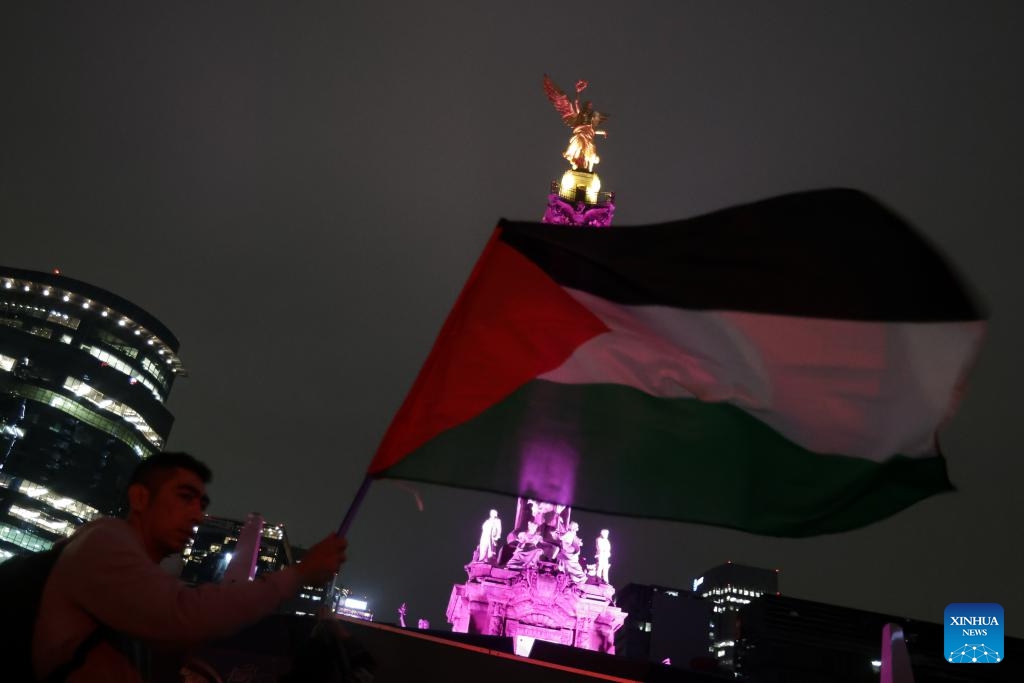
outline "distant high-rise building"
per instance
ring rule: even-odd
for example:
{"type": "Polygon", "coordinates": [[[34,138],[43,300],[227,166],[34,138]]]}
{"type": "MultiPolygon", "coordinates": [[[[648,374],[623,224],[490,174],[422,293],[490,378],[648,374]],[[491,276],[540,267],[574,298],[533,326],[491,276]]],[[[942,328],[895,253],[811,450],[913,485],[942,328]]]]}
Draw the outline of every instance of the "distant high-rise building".
{"type": "Polygon", "coordinates": [[[352,596],[347,590],[343,590],[340,602],[336,610],[336,614],[366,621],[374,621],[374,613],[369,604],[369,602],[365,596],[352,596]]]}
{"type": "Polygon", "coordinates": [[[713,604],[708,634],[710,642],[709,652],[718,659],[720,666],[728,670],[734,670],[736,642],[739,636],[739,610],[764,594],[776,595],[778,591],[779,570],[754,567],[727,562],[706,571],[693,581],[692,590],[713,604]]]}
{"type": "Polygon", "coordinates": [[[132,303],[103,289],[56,274],[0,267],[0,562],[14,554],[43,550],[72,533],[82,523],[100,515],[118,513],[124,506],[123,492],[134,467],[142,459],[164,448],[174,419],[165,404],[175,378],[186,373],[177,354],[179,341],[159,320],[132,303]]]}
{"type": "Polygon", "coordinates": [[[707,671],[716,667],[716,661],[709,656],[709,639],[708,634],[713,604],[687,589],[629,583],[618,592],[617,606],[628,614],[622,628],[615,635],[617,654],[686,669],[707,671]]]}
{"type": "MultiPolygon", "coordinates": [[[[207,515],[198,527],[193,538],[183,552],[184,565],[180,576],[185,582],[195,585],[205,583],[217,583],[222,580],[229,564],[235,556],[236,546],[246,522],[207,515]]],[[[255,576],[275,571],[294,563],[293,553],[283,524],[262,524],[259,548],[255,565],[255,576]]]]}
{"type": "MultiPolygon", "coordinates": [[[[274,572],[300,561],[307,550],[290,545],[284,524],[266,524],[259,515],[254,513],[245,521],[209,516],[198,526],[192,540],[182,553],[183,566],[180,573],[181,579],[192,585],[207,583],[219,583],[234,574],[236,580],[258,577],[266,573],[274,572]],[[246,526],[255,524],[259,535],[259,546],[254,558],[239,556],[239,539],[243,537],[246,526]],[[234,571],[233,562],[243,563],[240,571],[234,571]]],[[[341,614],[344,603],[337,605],[339,599],[348,596],[348,589],[332,587],[330,591],[323,585],[303,585],[299,593],[282,603],[279,611],[287,614],[310,615],[318,614],[325,605],[341,614]]],[[[373,612],[368,612],[371,621],[373,612]]]]}
{"type": "Polygon", "coordinates": [[[943,625],[805,600],[769,594],[740,608],[740,630],[735,653],[735,674],[740,678],[767,683],[876,683],[880,680],[882,631],[887,623],[897,624],[902,628],[914,680],[918,683],[982,683],[986,681],[1024,681],[1024,639],[1005,638],[1003,661],[997,664],[950,664],[945,658],[943,625]]]}

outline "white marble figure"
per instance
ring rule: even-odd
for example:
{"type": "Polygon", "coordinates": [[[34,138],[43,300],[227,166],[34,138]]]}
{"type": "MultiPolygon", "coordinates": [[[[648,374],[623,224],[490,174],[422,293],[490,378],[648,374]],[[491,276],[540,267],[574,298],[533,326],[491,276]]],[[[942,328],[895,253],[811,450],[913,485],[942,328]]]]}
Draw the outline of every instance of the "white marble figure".
{"type": "Polygon", "coordinates": [[[506,565],[509,570],[520,570],[526,567],[536,565],[539,557],[544,550],[539,546],[543,539],[538,530],[538,524],[530,520],[527,524],[527,530],[520,532],[516,538],[516,547],[513,555],[506,565]]]}
{"type": "Polygon", "coordinates": [[[597,577],[606,584],[610,583],[609,575],[611,552],[611,546],[608,529],[602,529],[596,541],[597,577]]]}
{"type": "Polygon", "coordinates": [[[560,564],[562,569],[567,573],[574,584],[583,583],[586,579],[586,575],[580,563],[580,556],[581,544],[578,537],[579,525],[575,522],[571,522],[568,529],[560,539],[561,543],[560,564]]]}
{"type": "Polygon", "coordinates": [[[489,518],[483,523],[476,559],[479,562],[488,562],[493,560],[496,554],[498,542],[501,536],[501,521],[496,510],[492,509],[489,514],[489,518]]]}

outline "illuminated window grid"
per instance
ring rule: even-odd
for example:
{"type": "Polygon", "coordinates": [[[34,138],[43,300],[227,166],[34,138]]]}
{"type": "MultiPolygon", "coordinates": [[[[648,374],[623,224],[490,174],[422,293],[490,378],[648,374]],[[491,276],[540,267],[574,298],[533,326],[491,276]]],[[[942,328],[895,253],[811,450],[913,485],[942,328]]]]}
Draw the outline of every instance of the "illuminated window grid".
{"type": "Polygon", "coordinates": [[[137,436],[137,432],[130,426],[122,422],[112,420],[87,408],[64,396],[52,391],[29,385],[11,382],[4,382],[9,390],[21,397],[51,406],[121,441],[133,449],[140,458],[148,457],[153,452],[144,441],[137,436]]]}
{"type": "Polygon", "coordinates": [[[0,487],[13,489],[37,501],[45,504],[54,509],[68,513],[83,521],[90,521],[100,516],[99,510],[77,500],[60,495],[37,483],[23,479],[19,479],[0,473],[0,487]]]}
{"type": "Polygon", "coordinates": [[[72,535],[76,529],[75,525],[69,521],[56,518],[41,511],[23,507],[12,504],[9,509],[10,514],[38,528],[48,532],[62,535],[68,537],[72,535]]]}
{"type": "Polygon", "coordinates": [[[150,390],[158,401],[164,403],[164,398],[151,381],[122,359],[112,354],[97,347],[84,344],[81,344],[80,349],[87,351],[90,355],[111,367],[143,384],[146,388],[150,390]]]}
{"type": "Polygon", "coordinates": [[[58,324],[73,330],[77,330],[81,322],[79,318],[72,317],[67,314],[62,314],[55,310],[52,310],[46,318],[48,322],[50,322],[58,324]]]}
{"type": "Polygon", "coordinates": [[[144,419],[139,413],[126,404],[109,398],[94,388],[82,381],[72,377],[66,377],[63,387],[74,393],[80,398],[87,400],[102,409],[119,416],[126,421],[142,434],[152,445],[159,449],[163,445],[163,440],[157,433],[144,419]]]}
{"type": "Polygon", "coordinates": [[[143,357],[142,362],[143,369],[144,369],[151,375],[166,389],[167,387],[167,382],[166,377],[160,366],[149,358],[143,357]]]}
{"type": "MultiPolygon", "coordinates": [[[[81,322],[79,318],[65,314],[56,309],[50,310],[0,299],[0,306],[5,308],[37,317],[77,330],[81,322]]],[[[3,288],[7,290],[18,289],[28,292],[35,288],[42,287],[44,296],[48,296],[52,293],[66,304],[75,299],[81,299],[82,308],[91,309],[94,302],[81,298],[72,292],[65,290],[54,289],[47,285],[41,285],[34,282],[9,278],[4,281],[3,288]]],[[[138,357],[138,350],[122,342],[120,338],[99,329],[98,333],[103,341],[133,358],[138,357]]],[[[150,335],[139,324],[123,316],[117,323],[122,327],[132,327],[137,336],[150,335]]],[[[111,314],[120,315],[108,308],[96,307],[102,317],[109,318],[111,314]]],[[[147,340],[149,345],[163,345],[162,341],[152,336],[147,340]]],[[[164,360],[166,364],[173,365],[175,356],[171,350],[167,349],[171,356],[164,360]]],[[[154,375],[167,390],[166,376],[154,374],[154,375]]],[[[179,373],[179,368],[175,367],[171,372],[179,373]]],[[[42,328],[36,328],[38,332],[43,332],[42,328]]],[[[158,353],[164,354],[163,347],[158,353]]]]}
{"type": "Polygon", "coordinates": [[[1,539],[25,549],[33,552],[44,551],[50,549],[54,543],[50,541],[18,528],[13,527],[4,524],[0,524],[0,539],[1,539]]]}
{"type": "Polygon", "coordinates": [[[96,336],[101,343],[132,359],[137,359],[139,354],[139,350],[121,338],[104,330],[100,329],[96,331],[96,336]]]}
{"type": "Polygon", "coordinates": [[[39,319],[45,319],[47,316],[47,310],[43,308],[25,305],[9,301],[0,301],[0,306],[7,309],[7,312],[12,314],[27,315],[39,319]]]}
{"type": "MultiPolygon", "coordinates": [[[[163,403],[165,398],[149,378],[145,376],[119,357],[96,347],[85,344],[80,344],[79,348],[86,351],[102,362],[141,383],[148,388],[159,402],[163,403]]],[[[28,333],[45,338],[52,338],[52,332],[48,328],[35,326],[30,329],[24,329],[19,321],[8,321],[0,318],[0,324],[6,323],[10,326],[28,333]]],[[[155,363],[148,358],[144,358],[142,365],[161,385],[166,391],[167,387],[166,379],[155,363]]],[[[134,358],[138,353],[136,349],[126,346],[110,344],[134,358]]],[[[61,340],[70,343],[70,338],[61,340]]]]}

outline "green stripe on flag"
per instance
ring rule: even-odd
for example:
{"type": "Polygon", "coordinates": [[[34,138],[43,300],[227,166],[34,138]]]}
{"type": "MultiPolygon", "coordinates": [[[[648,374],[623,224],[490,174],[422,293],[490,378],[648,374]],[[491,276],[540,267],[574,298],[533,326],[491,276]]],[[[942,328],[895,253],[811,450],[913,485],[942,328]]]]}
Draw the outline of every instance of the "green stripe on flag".
{"type": "Polygon", "coordinates": [[[615,384],[572,385],[534,380],[468,422],[440,434],[381,475],[539,498],[600,512],[710,524],[763,534],[798,537],[849,530],[883,519],[928,496],[952,489],[942,456],[913,458],[897,455],[881,463],[842,455],[813,453],[793,443],[745,411],[727,404],[653,397],[635,389],[615,384]],[[564,497],[551,494],[561,487],[564,497]]]}

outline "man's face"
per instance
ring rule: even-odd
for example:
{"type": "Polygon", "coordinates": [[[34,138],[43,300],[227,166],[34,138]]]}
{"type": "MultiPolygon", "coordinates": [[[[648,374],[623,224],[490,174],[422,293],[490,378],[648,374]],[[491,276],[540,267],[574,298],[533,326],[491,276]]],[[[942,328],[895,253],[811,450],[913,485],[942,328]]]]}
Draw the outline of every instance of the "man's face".
{"type": "Polygon", "coordinates": [[[203,481],[194,472],[176,467],[172,475],[164,481],[152,492],[140,486],[132,506],[132,512],[139,520],[146,547],[158,552],[163,556],[179,553],[183,550],[192,536],[194,527],[202,521],[205,509],[209,501],[203,481]]]}

